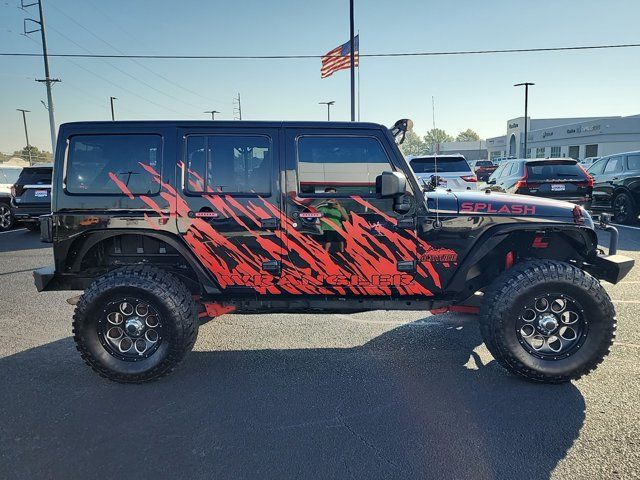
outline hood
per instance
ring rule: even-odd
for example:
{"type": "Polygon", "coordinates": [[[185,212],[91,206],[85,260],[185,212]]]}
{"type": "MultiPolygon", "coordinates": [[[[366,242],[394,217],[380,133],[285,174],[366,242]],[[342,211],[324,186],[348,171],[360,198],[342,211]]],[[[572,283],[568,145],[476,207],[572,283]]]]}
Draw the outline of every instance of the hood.
{"type": "Polygon", "coordinates": [[[509,194],[494,192],[465,190],[453,192],[457,199],[460,214],[468,214],[472,213],[501,216],[528,216],[546,218],[566,218],[574,220],[576,206],[580,211],[581,215],[588,215],[584,210],[571,203],[562,201],[533,196],[509,194]]]}

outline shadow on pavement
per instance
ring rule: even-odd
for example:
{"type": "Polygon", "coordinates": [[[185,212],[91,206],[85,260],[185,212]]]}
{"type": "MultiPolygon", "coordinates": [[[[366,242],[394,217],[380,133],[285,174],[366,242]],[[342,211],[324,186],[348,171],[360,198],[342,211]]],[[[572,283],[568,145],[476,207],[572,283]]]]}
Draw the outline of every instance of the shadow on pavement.
{"type": "Polygon", "coordinates": [[[316,478],[465,478],[482,479],[547,478],[572,445],[584,421],[584,399],[573,384],[554,386],[530,384],[507,374],[493,362],[483,367],[473,349],[482,343],[472,323],[461,332],[421,321],[395,328],[357,348],[193,352],[172,376],[147,385],[119,385],[100,378],[82,364],[70,338],[0,359],[0,477],[7,478],[316,478]]]}
{"type": "Polygon", "coordinates": [[[52,248],[51,244],[41,242],[39,233],[26,230],[18,230],[3,232],[0,236],[0,253],[18,251],[37,249],[52,248]]]}

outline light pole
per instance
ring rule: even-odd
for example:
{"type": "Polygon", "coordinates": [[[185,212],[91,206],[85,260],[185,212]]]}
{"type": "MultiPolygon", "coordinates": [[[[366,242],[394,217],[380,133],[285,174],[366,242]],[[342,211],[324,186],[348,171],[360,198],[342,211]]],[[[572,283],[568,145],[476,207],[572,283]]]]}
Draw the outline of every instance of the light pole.
{"type": "Polygon", "coordinates": [[[114,100],[117,100],[117,97],[110,96],[110,101],[111,113],[112,121],[115,121],[114,104],[114,100]]]}
{"type": "Polygon", "coordinates": [[[319,102],[319,104],[324,105],[322,104],[327,105],[327,121],[330,121],[330,110],[331,106],[335,104],[335,101],[327,101],[325,102],[319,102]]]}
{"type": "Polygon", "coordinates": [[[528,129],[528,91],[529,87],[536,84],[529,82],[523,82],[525,83],[514,84],[515,87],[521,86],[525,86],[525,117],[524,122],[525,120],[524,133],[524,158],[527,158],[527,151],[528,129]]]}
{"type": "Polygon", "coordinates": [[[32,163],[32,155],[29,141],[27,125],[26,118],[26,113],[27,113],[31,112],[28,110],[22,109],[18,109],[16,110],[22,112],[23,121],[26,140],[27,148],[29,159],[29,164],[31,167],[32,163]]]}
{"type": "Polygon", "coordinates": [[[217,113],[221,113],[221,112],[213,110],[209,111],[205,111],[204,113],[210,113],[211,115],[211,119],[214,120],[215,120],[215,114],[217,113]]]}

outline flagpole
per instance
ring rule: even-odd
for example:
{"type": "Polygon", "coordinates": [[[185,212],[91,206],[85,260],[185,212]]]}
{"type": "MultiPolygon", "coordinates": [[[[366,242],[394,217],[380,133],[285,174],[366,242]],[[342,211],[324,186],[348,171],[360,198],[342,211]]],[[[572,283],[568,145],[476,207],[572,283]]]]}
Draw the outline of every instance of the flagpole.
{"type": "MultiPolygon", "coordinates": [[[[360,65],[358,62],[357,79],[357,119],[359,123],[360,121],[360,65]]],[[[358,29],[357,35],[359,40],[359,31],[358,29]]]]}
{"type": "Polygon", "coordinates": [[[355,121],[355,66],[354,61],[355,56],[354,35],[354,0],[350,0],[350,75],[351,97],[351,121],[355,121]]]}

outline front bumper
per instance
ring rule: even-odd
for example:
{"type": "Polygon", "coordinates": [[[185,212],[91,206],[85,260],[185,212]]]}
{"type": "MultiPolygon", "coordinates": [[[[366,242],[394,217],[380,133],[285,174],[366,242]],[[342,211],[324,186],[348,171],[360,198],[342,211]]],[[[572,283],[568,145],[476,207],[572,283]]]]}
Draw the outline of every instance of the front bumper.
{"type": "Polygon", "coordinates": [[[597,278],[613,284],[617,283],[627,275],[635,263],[634,259],[621,255],[614,254],[614,255],[599,256],[588,266],[584,269],[597,278]]]}

